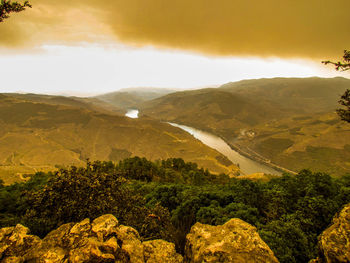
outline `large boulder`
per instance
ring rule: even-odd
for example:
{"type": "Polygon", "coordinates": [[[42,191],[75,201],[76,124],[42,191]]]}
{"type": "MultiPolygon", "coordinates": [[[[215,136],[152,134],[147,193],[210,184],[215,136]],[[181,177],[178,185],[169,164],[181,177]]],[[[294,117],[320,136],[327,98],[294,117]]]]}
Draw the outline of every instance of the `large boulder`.
{"type": "Polygon", "coordinates": [[[256,228],[245,222],[239,219],[232,219],[223,225],[218,226],[214,226],[198,223],[195,224],[186,238],[187,240],[185,250],[185,262],[193,263],[208,262],[206,263],[223,262],[258,262],[265,263],[272,262],[274,263],[278,261],[271,250],[258,234],[256,228]]]}
{"type": "Polygon", "coordinates": [[[118,220],[112,215],[104,215],[91,222],[88,218],[76,224],[72,223],[65,224],[52,231],[42,240],[38,236],[29,235],[29,229],[21,225],[14,227],[4,228],[0,229],[0,262],[14,262],[18,263],[27,262],[40,262],[61,263],[70,262],[74,263],[87,262],[110,262],[141,263],[164,262],[171,262],[178,263],[182,262],[182,257],[176,253],[173,245],[165,241],[149,241],[142,243],[139,235],[137,231],[130,227],[119,225],[118,220]],[[167,250],[162,251],[163,248],[167,250]]]}
{"type": "Polygon", "coordinates": [[[350,262],[350,203],[342,209],[340,213],[333,218],[332,225],[328,228],[319,236],[318,247],[318,258],[310,262],[328,263],[333,262],[350,262]]]}

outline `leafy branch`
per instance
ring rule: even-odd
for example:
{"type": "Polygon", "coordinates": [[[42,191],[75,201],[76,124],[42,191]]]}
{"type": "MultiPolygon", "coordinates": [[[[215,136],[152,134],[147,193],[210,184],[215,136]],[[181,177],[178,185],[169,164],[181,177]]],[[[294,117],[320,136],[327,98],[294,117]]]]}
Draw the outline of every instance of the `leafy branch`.
{"type": "Polygon", "coordinates": [[[26,0],[23,4],[16,2],[12,2],[9,0],[1,0],[0,5],[0,22],[1,22],[5,21],[3,20],[9,18],[9,14],[12,13],[16,13],[20,12],[24,10],[28,7],[30,8],[32,7],[28,0],[27,2],[26,0]]]}
{"type": "Polygon", "coordinates": [[[326,64],[330,64],[334,65],[336,70],[338,70],[345,71],[350,69],[350,51],[346,50],[344,50],[344,53],[342,61],[335,62],[329,61],[322,61],[323,64],[328,65],[326,64]]]}

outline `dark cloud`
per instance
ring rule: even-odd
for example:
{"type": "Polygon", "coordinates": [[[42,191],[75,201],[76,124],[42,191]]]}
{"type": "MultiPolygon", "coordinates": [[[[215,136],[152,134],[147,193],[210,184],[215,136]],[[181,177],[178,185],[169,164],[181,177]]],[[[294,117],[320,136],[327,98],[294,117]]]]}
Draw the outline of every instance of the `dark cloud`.
{"type": "Polygon", "coordinates": [[[67,1],[53,1],[35,0],[33,4],[33,9],[24,11],[28,14],[16,14],[10,19],[17,22],[7,22],[0,24],[0,35],[7,34],[0,40],[3,45],[40,43],[54,41],[99,41],[99,39],[116,39],[133,45],[154,45],[160,47],[175,48],[218,55],[263,56],[327,58],[334,58],[342,56],[342,50],[350,47],[350,21],[348,11],[350,7],[349,0],[240,0],[113,0],[99,1],[95,0],[67,1]]]}

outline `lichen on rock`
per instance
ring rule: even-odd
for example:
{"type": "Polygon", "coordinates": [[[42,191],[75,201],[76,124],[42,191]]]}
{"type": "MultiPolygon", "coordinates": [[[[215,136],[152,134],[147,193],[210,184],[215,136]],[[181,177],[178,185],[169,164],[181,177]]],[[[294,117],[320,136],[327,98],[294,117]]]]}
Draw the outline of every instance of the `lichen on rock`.
{"type": "Polygon", "coordinates": [[[29,235],[29,229],[21,225],[0,229],[0,262],[14,262],[18,263],[27,262],[39,262],[62,263],[70,262],[74,263],[87,262],[97,262],[104,263],[115,262],[132,263],[171,262],[178,263],[183,262],[175,260],[183,257],[176,253],[175,248],[168,249],[169,254],[166,258],[163,251],[161,251],[164,246],[159,247],[159,245],[154,246],[153,250],[149,250],[150,242],[143,244],[137,231],[131,227],[119,225],[118,220],[112,215],[104,215],[91,222],[89,218],[75,224],[71,223],[65,224],[52,231],[42,240],[38,237],[33,235],[29,235]],[[144,255],[144,247],[147,247],[148,252],[144,255]],[[157,261],[152,261],[152,259],[157,259],[157,261]],[[159,255],[155,254],[162,253],[159,255]]]}
{"type": "Polygon", "coordinates": [[[239,219],[232,219],[223,225],[218,226],[214,226],[198,223],[195,224],[186,238],[187,240],[185,250],[185,262],[192,263],[196,263],[205,262],[209,263],[220,262],[272,262],[274,263],[278,261],[271,250],[258,234],[256,228],[245,222],[239,219]]]}
{"type": "Polygon", "coordinates": [[[310,262],[328,263],[333,262],[341,263],[350,262],[350,203],[342,209],[338,215],[336,215],[333,219],[332,225],[325,230],[318,238],[318,257],[310,262]]]}
{"type": "Polygon", "coordinates": [[[185,251],[185,258],[176,252],[174,244],[163,240],[152,240],[142,242],[138,232],[133,227],[119,225],[118,220],[112,215],[104,215],[90,222],[90,219],[85,219],[81,222],[65,224],[52,231],[43,239],[29,234],[29,229],[21,225],[0,229],[0,261],[20,263],[28,262],[73,263],[88,262],[107,263],[111,262],[128,263],[180,263],[185,262],[189,263],[206,262],[278,262],[269,248],[260,238],[255,227],[239,219],[232,219],[222,226],[213,226],[196,223],[187,236],[187,241],[185,251]]]}

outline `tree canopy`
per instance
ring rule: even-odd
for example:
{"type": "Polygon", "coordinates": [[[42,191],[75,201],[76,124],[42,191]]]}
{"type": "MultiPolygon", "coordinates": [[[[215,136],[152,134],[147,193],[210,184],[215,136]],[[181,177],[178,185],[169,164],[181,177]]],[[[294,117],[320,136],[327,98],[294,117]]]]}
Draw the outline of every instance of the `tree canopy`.
{"type": "Polygon", "coordinates": [[[253,181],[225,176],[215,176],[199,168],[193,163],[188,163],[179,158],[175,158],[154,162],[138,157],[122,160],[117,164],[110,162],[88,162],[85,168],[72,167],[53,173],[37,173],[28,181],[7,186],[0,183],[0,227],[11,226],[20,223],[30,228],[31,232],[42,237],[52,230],[65,223],[78,222],[85,218],[93,219],[103,214],[114,214],[121,224],[131,226],[138,230],[143,240],[157,239],[161,238],[175,243],[178,251],[184,253],[186,234],[196,222],[217,225],[225,223],[231,218],[239,218],[257,227],[260,235],[273,251],[281,263],[300,262],[307,262],[316,256],[317,237],[330,223],[334,215],[345,204],[350,203],[350,174],[337,179],[325,173],[314,173],[305,169],[295,176],[287,175],[274,178],[267,182],[253,181]]]}
{"type": "Polygon", "coordinates": [[[27,1],[26,0],[23,4],[16,2],[18,1],[12,2],[9,0],[1,0],[0,5],[0,22],[2,22],[6,19],[9,18],[9,14],[12,13],[17,13],[23,11],[27,7],[31,8],[32,7],[30,3],[27,1]]]}

